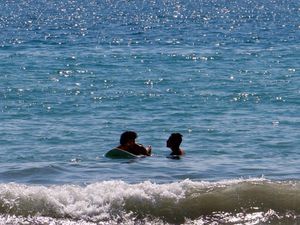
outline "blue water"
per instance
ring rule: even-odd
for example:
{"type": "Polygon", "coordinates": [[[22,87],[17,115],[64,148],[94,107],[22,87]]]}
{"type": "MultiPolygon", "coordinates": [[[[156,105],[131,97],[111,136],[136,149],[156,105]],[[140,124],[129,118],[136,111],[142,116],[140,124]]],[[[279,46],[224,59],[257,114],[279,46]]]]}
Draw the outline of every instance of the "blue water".
{"type": "MultiPolygon", "coordinates": [[[[7,214],[23,217],[15,223],[28,222],[27,216],[44,215],[54,219],[63,217],[79,220],[84,224],[95,221],[121,222],[114,217],[94,217],[87,213],[76,215],[65,213],[53,216],[52,211],[44,214],[39,211],[24,211],[18,203],[15,211],[8,210],[5,204],[16,204],[14,199],[3,190],[17,188],[10,195],[17,196],[27,190],[37,197],[44,188],[53,195],[45,197],[49,202],[57,192],[64,196],[66,189],[79,185],[75,192],[91,199],[85,194],[87,188],[112,190],[111,194],[120,198],[115,186],[128,184],[134,190],[141,184],[144,189],[161,187],[161,195],[165,190],[165,184],[170,190],[175,186],[187,191],[194,187],[219,186],[220,180],[230,186],[237,179],[252,185],[252,178],[265,185],[265,179],[276,187],[278,182],[295,182],[298,188],[300,165],[300,71],[300,4],[297,0],[271,1],[246,0],[236,1],[215,0],[205,1],[115,1],[68,1],[64,0],[48,1],[0,1],[0,181],[2,191],[0,195],[0,211],[7,224],[7,214]],[[138,143],[152,146],[154,156],[137,160],[113,160],[104,157],[105,152],[118,145],[120,134],[127,129],[138,132],[138,143]],[[166,148],[166,140],[173,131],[183,133],[182,147],[187,154],[179,160],[172,160],[165,157],[171,152],[166,148]]],[[[140,213],[129,207],[140,218],[151,222],[190,223],[185,218],[201,222],[209,210],[199,214],[184,214],[177,220],[168,214],[144,211],[140,213]]],[[[300,215],[300,210],[292,206],[283,206],[284,211],[295,210],[295,215],[300,215]]],[[[212,215],[208,221],[229,222],[212,215]]],[[[261,217],[252,219],[266,222],[261,218],[268,218],[265,208],[261,217]]],[[[151,192],[150,198],[156,199],[156,194],[151,192]]],[[[99,204],[96,200],[86,205],[99,204]]],[[[36,217],[36,224],[43,223],[36,217]]],[[[237,216],[245,223],[246,218],[237,216]]],[[[128,223],[133,219],[129,216],[128,223]]]]}

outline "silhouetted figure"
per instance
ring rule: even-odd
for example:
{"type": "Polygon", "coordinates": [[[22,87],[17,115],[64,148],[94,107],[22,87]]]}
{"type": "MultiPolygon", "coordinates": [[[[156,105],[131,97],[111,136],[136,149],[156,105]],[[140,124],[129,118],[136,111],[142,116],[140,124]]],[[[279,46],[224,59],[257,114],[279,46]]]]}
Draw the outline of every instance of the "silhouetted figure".
{"type": "Polygon", "coordinates": [[[180,156],[184,155],[184,151],[180,148],[180,144],[182,143],[182,135],[179,133],[172,133],[167,141],[166,146],[171,149],[172,153],[171,151],[170,156],[180,156]]]}
{"type": "Polygon", "coordinates": [[[117,147],[117,149],[120,149],[131,153],[135,155],[140,155],[151,156],[151,146],[149,146],[146,148],[142,145],[136,143],[135,140],[137,137],[137,133],[133,131],[127,131],[123,133],[122,132],[120,139],[120,146],[117,147]]]}

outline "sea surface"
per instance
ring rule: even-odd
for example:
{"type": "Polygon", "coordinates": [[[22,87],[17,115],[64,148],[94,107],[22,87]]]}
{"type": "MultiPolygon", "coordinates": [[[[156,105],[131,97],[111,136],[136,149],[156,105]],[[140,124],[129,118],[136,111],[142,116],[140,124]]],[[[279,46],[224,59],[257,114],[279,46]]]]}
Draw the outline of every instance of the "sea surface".
{"type": "Polygon", "coordinates": [[[0,224],[70,225],[127,224],[300,224],[300,0],[69,0],[0,0],[0,224]],[[105,153],[119,144],[120,134],[127,130],[137,131],[139,143],[152,146],[153,153],[151,157],[135,159],[111,159],[104,157],[105,153]],[[179,159],[166,158],[171,151],[166,147],[166,141],[172,132],[180,132],[183,136],[182,147],[187,154],[179,159]]]}

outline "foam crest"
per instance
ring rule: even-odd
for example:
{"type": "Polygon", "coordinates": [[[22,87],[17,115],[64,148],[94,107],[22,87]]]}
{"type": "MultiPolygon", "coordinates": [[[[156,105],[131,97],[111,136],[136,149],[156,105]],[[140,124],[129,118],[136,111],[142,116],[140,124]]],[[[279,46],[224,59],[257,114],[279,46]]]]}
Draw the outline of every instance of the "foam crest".
{"type": "Polygon", "coordinates": [[[67,185],[46,187],[42,186],[31,186],[11,183],[0,185],[0,212],[6,219],[15,216],[15,218],[35,218],[51,218],[47,220],[80,221],[87,223],[114,223],[136,221],[150,222],[155,220],[167,223],[190,223],[197,221],[212,221],[216,218],[229,221],[234,220],[245,221],[250,218],[256,218],[261,221],[267,218],[282,216],[286,217],[287,213],[295,217],[300,213],[300,186],[298,182],[274,182],[262,179],[245,179],[214,182],[197,182],[189,180],[164,184],[157,184],[147,181],[133,185],[122,181],[106,181],[94,183],[86,186],[67,185]]]}

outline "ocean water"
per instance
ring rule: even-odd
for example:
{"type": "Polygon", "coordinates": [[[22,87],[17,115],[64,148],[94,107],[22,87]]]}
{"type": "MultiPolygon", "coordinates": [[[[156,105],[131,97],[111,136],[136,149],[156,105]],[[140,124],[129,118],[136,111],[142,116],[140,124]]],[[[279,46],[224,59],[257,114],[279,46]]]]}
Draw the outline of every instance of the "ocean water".
{"type": "Polygon", "coordinates": [[[0,0],[0,224],[79,224],[83,225],[100,224],[300,224],[300,6],[299,0],[206,0],[151,0],[147,1],[137,0],[68,0],[22,0],[18,1],[0,0]],[[140,159],[108,159],[103,156],[109,150],[118,145],[120,134],[127,129],[138,132],[138,142],[147,145],[152,145],[153,156],[140,159]],[[166,157],[170,152],[166,147],[166,140],[173,131],[183,133],[182,147],[187,154],[177,161],[166,157]]]}

